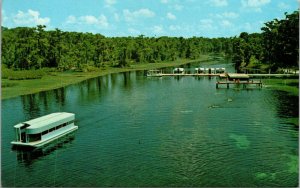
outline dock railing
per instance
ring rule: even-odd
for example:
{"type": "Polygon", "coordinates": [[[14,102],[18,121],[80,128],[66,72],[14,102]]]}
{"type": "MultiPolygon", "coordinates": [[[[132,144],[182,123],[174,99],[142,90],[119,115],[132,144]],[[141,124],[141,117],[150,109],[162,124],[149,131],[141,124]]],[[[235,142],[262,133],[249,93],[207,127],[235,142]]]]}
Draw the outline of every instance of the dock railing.
{"type": "Polygon", "coordinates": [[[244,87],[242,88],[247,88],[247,85],[255,85],[259,87],[260,88],[262,88],[262,84],[261,80],[257,81],[251,80],[252,81],[247,80],[249,81],[241,81],[237,80],[233,81],[225,80],[227,81],[217,81],[216,83],[216,87],[218,90],[220,84],[221,85],[226,85],[226,88],[229,89],[230,87],[230,85],[234,85],[238,86],[242,85],[244,87]]]}

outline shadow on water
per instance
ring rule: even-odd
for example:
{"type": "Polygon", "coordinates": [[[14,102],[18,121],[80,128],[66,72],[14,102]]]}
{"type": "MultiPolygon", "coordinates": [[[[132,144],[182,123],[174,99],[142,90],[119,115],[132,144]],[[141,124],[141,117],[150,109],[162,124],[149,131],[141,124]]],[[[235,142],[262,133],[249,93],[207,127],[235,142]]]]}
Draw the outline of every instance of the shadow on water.
{"type": "Polygon", "coordinates": [[[25,166],[30,166],[36,161],[39,159],[51,154],[52,153],[57,150],[60,150],[70,146],[71,144],[75,139],[75,133],[72,133],[64,137],[58,139],[40,148],[31,148],[17,147],[13,147],[12,150],[16,152],[17,156],[17,160],[20,164],[21,163],[25,164],[25,166]]]}
{"type": "Polygon", "coordinates": [[[94,103],[96,99],[99,103],[101,100],[107,96],[112,94],[121,89],[128,90],[128,91],[132,89],[133,85],[133,81],[132,78],[136,75],[132,72],[123,72],[125,73],[112,74],[99,77],[90,79],[80,83],[75,87],[71,88],[72,95],[76,96],[76,99],[77,97],[79,103],[85,102],[83,103],[89,102],[94,103]]]}
{"type": "Polygon", "coordinates": [[[179,81],[182,80],[183,76],[177,75],[179,76],[172,76],[175,78],[173,79],[179,81]]]}
{"type": "Polygon", "coordinates": [[[131,72],[125,72],[121,75],[123,75],[124,84],[124,88],[127,90],[130,90],[132,88],[131,75],[130,76],[131,72]]]}
{"type": "MultiPolygon", "coordinates": [[[[29,117],[33,117],[40,116],[40,111],[41,111],[39,103],[40,103],[39,101],[40,99],[37,94],[31,94],[29,95],[25,95],[21,96],[21,98],[23,106],[23,110],[26,111],[29,117]]],[[[46,101],[48,100],[43,100],[43,99],[41,100],[46,101]]]]}
{"type": "Polygon", "coordinates": [[[61,111],[56,109],[61,109],[64,105],[65,107],[66,92],[65,88],[60,88],[58,89],[53,90],[49,91],[46,91],[34,94],[26,95],[21,96],[21,100],[23,109],[25,115],[25,119],[30,119],[38,117],[43,115],[47,112],[52,111],[61,111]]]}
{"type": "Polygon", "coordinates": [[[58,104],[60,104],[60,106],[64,106],[65,104],[65,98],[66,98],[65,96],[66,94],[64,86],[63,88],[61,88],[53,90],[55,97],[57,105],[58,104]]]}
{"type": "Polygon", "coordinates": [[[286,118],[294,118],[299,117],[299,97],[297,96],[287,95],[286,92],[282,91],[274,91],[273,94],[278,100],[275,101],[280,101],[276,106],[277,108],[277,112],[279,117],[286,118]]]}

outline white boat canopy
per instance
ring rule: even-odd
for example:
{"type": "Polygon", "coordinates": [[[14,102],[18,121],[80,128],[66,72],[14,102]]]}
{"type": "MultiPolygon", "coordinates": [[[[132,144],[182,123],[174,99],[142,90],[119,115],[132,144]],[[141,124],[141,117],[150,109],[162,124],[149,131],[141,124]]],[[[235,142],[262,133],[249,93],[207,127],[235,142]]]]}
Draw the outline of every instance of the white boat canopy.
{"type": "Polygon", "coordinates": [[[228,77],[232,79],[249,79],[249,75],[245,74],[232,73],[228,73],[228,77]]]}
{"type": "MultiPolygon", "coordinates": [[[[38,118],[24,122],[23,121],[23,125],[29,125],[26,129],[26,133],[29,134],[35,134],[40,133],[67,122],[75,119],[75,114],[71,113],[64,112],[60,112],[58,113],[54,113],[38,118]]],[[[18,124],[13,127],[17,128],[21,127],[22,124],[18,124]]]]}

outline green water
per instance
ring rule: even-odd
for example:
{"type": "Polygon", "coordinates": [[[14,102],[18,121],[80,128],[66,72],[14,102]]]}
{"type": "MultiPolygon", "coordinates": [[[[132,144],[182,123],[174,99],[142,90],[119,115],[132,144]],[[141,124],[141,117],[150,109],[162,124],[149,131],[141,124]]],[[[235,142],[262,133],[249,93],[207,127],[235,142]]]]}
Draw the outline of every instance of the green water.
{"type": "Polygon", "coordinates": [[[104,76],[60,89],[24,96],[2,101],[2,185],[8,187],[20,186],[25,187],[66,187],[139,186],[143,187],[158,186],[236,187],[271,186],[298,186],[298,126],[289,119],[298,119],[299,107],[299,101],[298,96],[292,95],[288,92],[269,87],[245,89],[240,88],[222,89],[215,89],[216,78],[175,77],[151,78],[144,77],[144,72],[131,72],[104,76]],[[76,113],[76,124],[80,127],[76,133],[58,141],[40,150],[32,151],[16,151],[11,149],[10,141],[14,139],[12,126],[19,122],[57,111],[64,111],[76,113]]]}

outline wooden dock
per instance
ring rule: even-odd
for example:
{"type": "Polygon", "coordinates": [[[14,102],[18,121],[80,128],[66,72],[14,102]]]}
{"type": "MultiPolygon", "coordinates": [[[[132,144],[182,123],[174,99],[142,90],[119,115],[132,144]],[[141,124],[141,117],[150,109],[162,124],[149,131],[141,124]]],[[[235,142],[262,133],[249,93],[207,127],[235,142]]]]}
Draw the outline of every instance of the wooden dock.
{"type": "MultiPolygon", "coordinates": [[[[223,73],[214,73],[210,74],[202,73],[182,73],[184,74],[176,73],[159,73],[155,74],[147,75],[147,77],[155,77],[172,76],[214,76],[221,77],[225,77],[227,76],[223,73]]],[[[265,77],[297,77],[300,75],[296,74],[247,74],[250,78],[254,78],[256,77],[260,78],[265,77]]],[[[234,74],[236,74],[235,72],[234,74]]]]}
{"type": "Polygon", "coordinates": [[[146,75],[149,77],[156,77],[171,76],[219,76],[222,74],[202,74],[186,73],[181,74],[179,73],[180,74],[174,73],[159,73],[161,74],[146,75]]]}
{"type": "Polygon", "coordinates": [[[279,77],[277,78],[286,77],[297,77],[300,75],[298,74],[289,74],[285,73],[287,74],[246,74],[248,75],[252,78],[257,77],[279,77]]]}
{"type": "Polygon", "coordinates": [[[221,85],[226,85],[227,89],[231,88],[230,87],[230,85],[237,85],[237,86],[241,85],[244,87],[242,88],[247,88],[247,85],[255,85],[259,87],[260,88],[262,88],[262,82],[260,81],[220,81],[216,82],[216,87],[218,90],[220,84],[221,85]]]}

